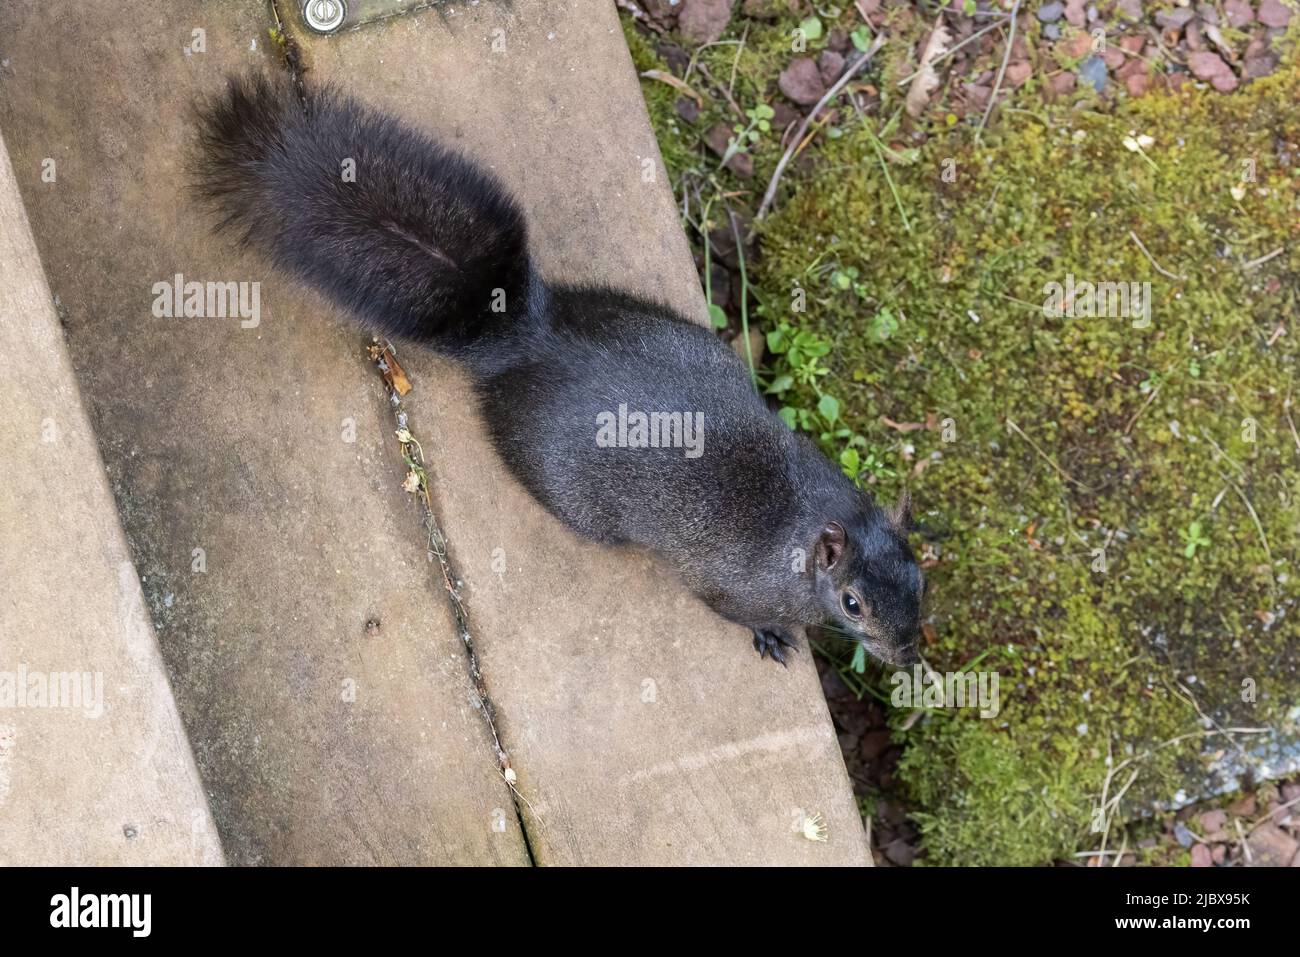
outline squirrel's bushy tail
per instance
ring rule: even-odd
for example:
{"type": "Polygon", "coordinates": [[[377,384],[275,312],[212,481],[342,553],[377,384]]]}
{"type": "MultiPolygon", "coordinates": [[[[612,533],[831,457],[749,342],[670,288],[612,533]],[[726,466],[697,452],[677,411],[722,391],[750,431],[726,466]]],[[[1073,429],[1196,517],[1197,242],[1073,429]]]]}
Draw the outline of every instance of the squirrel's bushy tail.
{"type": "Polygon", "coordinates": [[[304,102],[292,81],[257,74],[230,78],[224,92],[198,105],[198,150],[192,167],[198,189],[220,213],[222,226],[238,229],[245,241],[379,331],[420,340],[451,352],[481,336],[493,324],[515,321],[526,314],[530,270],[524,214],[496,180],[473,163],[417,132],[330,89],[307,89],[304,102]]]}

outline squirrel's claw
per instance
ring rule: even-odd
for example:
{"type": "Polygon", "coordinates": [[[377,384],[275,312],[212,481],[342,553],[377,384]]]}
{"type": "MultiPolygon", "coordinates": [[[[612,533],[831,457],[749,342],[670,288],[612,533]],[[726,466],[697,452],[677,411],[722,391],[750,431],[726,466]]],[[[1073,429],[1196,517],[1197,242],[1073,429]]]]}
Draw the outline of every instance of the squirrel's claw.
{"type": "Polygon", "coordinates": [[[782,630],[753,629],[753,644],[756,651],[760,654],[760,658],[766,658],[769,654],[773,660],[780,663],[784,667],[789,667],[785,649],[798,651],[795,639],[789,633],[782,630]]]}

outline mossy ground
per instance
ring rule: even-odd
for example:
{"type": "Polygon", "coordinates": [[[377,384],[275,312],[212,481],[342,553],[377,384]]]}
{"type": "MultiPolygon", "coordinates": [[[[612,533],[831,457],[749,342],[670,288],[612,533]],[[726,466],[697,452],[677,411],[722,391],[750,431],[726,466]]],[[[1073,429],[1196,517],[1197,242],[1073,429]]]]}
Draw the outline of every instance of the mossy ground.
{"type": "MultiPolygon", "coordinates": [[[[1277,74],[1230,96],[1190,89],[1094,110],[1087,102],[1047,107],[1028,91],[975,141],[973,122],[934,131],[915,153],[888,160],[889,184],[866,123],[844,119],[760,230],[761,256],[749,269],[765,330],[782,323],[830,342],[825,372],[783,390],[782,402],[812,409],[824,393],[838,397],[840,421],[883,466],[870,478],[887,499],[906,484],[918,505],[917,546],[928,559],[932,617],[923,654],[940,672],[977,664],[1001,674],[1001,714],[989,721],[969,711],[932,711],[902,730],[901,784],[931,863],[1035,865],[1098,843],[1090,829],[1109,766],[1133,759],[1109,786],[1111,796],[1138,772],[1117,811],[1121,821],[1204,788],[1209,768],[1252,740],[1207,728],[1268,727],[1284,737],[1300,735],[1300,568],[1300,408],[1292,407],[1300,329],[1300,69],[1292,53],[1277,74]],[[1076,281],[1151,282],[1151,318],[1045,316],[1045,286],[1076,281]],[[881,419],[930,427],[900,433],[881,419]],[[1152,138],[1143,151],[1124,145],[1138,136],[1152,138]]],[[[647,80],[647,100],[674,183],[694,170],[755,203],[780,153],[775,142],[754,145],[755,181],[738,184],[705,153],[674,112],[675,90],[647,80]]],[[[749,108],[788,57],[787,24],[750,34],[736,68],[736,98],[749,108]]],[[[704,50],[715,77],[729,76],[735,47],[704,50]]],[[[642,37],[629,38],[640,67],[660,66],[642,37]]],[[[778,354],[763,380],[788,372],[778,354]]]]}

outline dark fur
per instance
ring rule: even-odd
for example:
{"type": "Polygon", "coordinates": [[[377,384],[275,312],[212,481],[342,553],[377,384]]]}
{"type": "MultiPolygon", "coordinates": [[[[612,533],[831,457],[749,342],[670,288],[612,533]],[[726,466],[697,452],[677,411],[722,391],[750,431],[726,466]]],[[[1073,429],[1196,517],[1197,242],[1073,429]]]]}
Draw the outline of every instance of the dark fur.
{"type": "Polygon", "coordinates": [[[821,624],[860,640],[878,657],[902,663],[914,659],[922,581],[898,520],[877,507],[805,439],[777,420],[753,388],[744,364],[709,331],[654,303],[603,287],[547,284],[529,263],[524,215],[494,178],[433,140],[330,90],[308,90],[305,108],[288,84],[259,77],[231,80],[224,94],[199,106],[198,187],[243,239],[377,330],[419,341],[462,361],[472,371],[485,422],[504,462],[534,497],[575,531],[599,542],[644,545],[672,563],[693,591],[721,614],[754,630],[756,648],[779,659],[798,625],[821,624]],[[704,455],[688,459],[681,448],[609,448],[596,445],[596,417],[620,406],[643,411],[704,413],[704,455]],[[867,601],[869,615],[854,621],[841,605],[846,587],[867,601]],[[846,542],[838,554],[828,554],[828,524],[842,527],[846,542]],[[343,159],[356,162],[356,183],[342,181],[343,159]],[[505,312],[490,309],[498,290],[504,293],[505,312]]]}

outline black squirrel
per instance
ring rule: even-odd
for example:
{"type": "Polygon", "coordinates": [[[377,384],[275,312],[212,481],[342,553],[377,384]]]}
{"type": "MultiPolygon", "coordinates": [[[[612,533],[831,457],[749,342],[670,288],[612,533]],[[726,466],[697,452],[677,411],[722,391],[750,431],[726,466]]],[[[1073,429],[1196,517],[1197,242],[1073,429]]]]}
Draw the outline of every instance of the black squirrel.
{"type": "Polygon", "coordinates": [[[757,651],[784,664],[797,627],[815,625],[860,642],[877,658],[899,665],[915,663],[924,581],[907,542],[908,505],[882,510],[807,440],[779,421],[756,391],[744,363],[710,331],[655,303],[603,286],[554,283],[541,277],[530,261],[524,212],[492,175],[436,141],[330,88],[298,87],[288,80],[257,74],[230,78],[223,92],[198,103],[194,185],[243,240],[379,332],[424,343],[468,368],[493,444],[512,473],[542,505],[577,533],[600,543],[643,545],[671,564],[695,593],[721,615],[752,630],[757,651]],[[692,422],[703,424],[696,449],[681,447],[692,422]]]}

